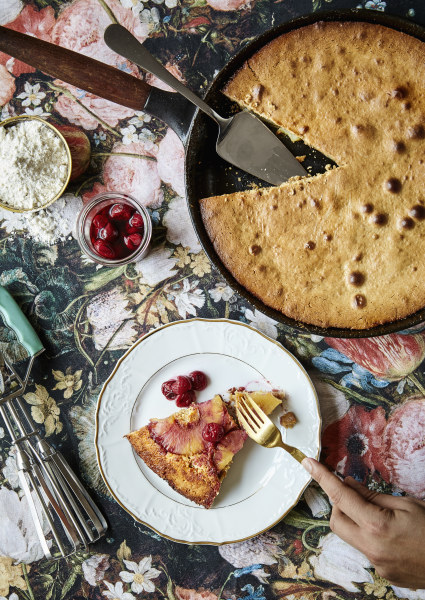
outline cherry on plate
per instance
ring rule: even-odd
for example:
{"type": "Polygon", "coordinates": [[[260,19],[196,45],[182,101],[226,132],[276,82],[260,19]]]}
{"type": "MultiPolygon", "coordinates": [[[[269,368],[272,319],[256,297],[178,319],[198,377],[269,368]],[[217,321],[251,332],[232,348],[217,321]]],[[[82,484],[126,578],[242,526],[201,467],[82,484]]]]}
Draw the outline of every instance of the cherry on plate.
{"type": "Polygon", "coordinates": [[[108,218],[105,214],[99,213],[94,217],[92,222],[94,227],[97,229],[101,229],[105,227],[108,222],[108,218]]]}
{"type": "Polygon", "coordinates": [[[203,439],[207,442],[214,443],[218,443],[222,438],[224,434],[224,430],[223,426],[217,423],[212,422],[205,425],[202,431],[202,435],[203,439]]]}
{"type": "Polygon", "coordinates": [[[188,391],[192,389],[192,385],[191,381],[188,376],[180,375],[178,376],[177,376],[174,383],[172,384],[171,389],[178,395],[183,394],[188,391]]]}
{"type": "Polygon", "coordinates": [[[178,394],[175,399],[177,407],[181,407],[180,408],[189,406],[191,404],[196,401],[196,396],[194,391],[193,390],[189,390],[181,394],[178,394]]]}
{"type": "Polygon", "coordinates": [[[124,243],[128,249],[132,251],[136,250],[140,245],[142,241],[142,236],[138,233],[133,233],[127,236],[124,236],[124,243]]]}
{"type": "Polygon", "coordinates": [[[161,386],[161,390],[163,395],[169,400],[173,400],[176,398],[177,394],[173,392],[171,385],[175,382],[175,379],[171,379],[164,382],[161,386]]]}
{"type": "Polygon", "coordinates": [[[94,242],[94,247],[96,252],[101,256],[105,258],[111,259],[115,259],[116,255],[115,251],[111,245],[106,242],[102,240],[99,239],[94,242]]]}
{"type": "Polygon", "coordinates": [[[129,220],[132,214],[133,209],[129,206],[125,204],[114,204],[110,209],[109,213],[111,218],[117,221],[124,221],[129,220]]]}
{"type": "Polygon", "coordinates": [[[195,391],[200,391],[204,390],[207,386],[208,385],[208,381],[207,377],[204,372],[198,371],[194,371],[188,374],[188,376],[192,384],[192,389],[197,390],[195,391]]]}
{"type": "Polygon", "coordinates": [[[134,227],[140,229],[144,227],[144,222],[143,218],[141,214],[135,211],[129,220],[129,223],[130,227],[134,227]]]}

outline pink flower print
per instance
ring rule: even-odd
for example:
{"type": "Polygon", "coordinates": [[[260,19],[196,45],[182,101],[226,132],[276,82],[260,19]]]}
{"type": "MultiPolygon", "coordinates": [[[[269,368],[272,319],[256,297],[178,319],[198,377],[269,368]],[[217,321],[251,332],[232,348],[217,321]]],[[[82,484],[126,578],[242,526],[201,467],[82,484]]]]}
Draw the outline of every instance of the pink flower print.
{"type": "MultiPolygon", "coordinates": [[[[158,173],[157,162],[140,157],[124,156],[113,155],[107,159],[104,166],[103,177],[104,184],[107,190],[114,191],[119,191],[130,194],[145,205],[154,208],[158,208],[161,204],[163,200],[163,192],[161,188],[161,180],[158,173]]],[[[116,144],[113,149],[113,153],[123,153],[154,157],[153,151],[147,149],[143,142],[139,141],[127,145],[120,143],[116,144]]]]}
{"type": "Polygon", "coordinates": [[[87,204],[91,199],[99,194],[103,193],[108,191],[105,185],[104,185],[99,182],[95,182],[94,186],[93,186],[92,190],[85,192],[82,196],[83,204],[87,204]]]}
{"type": "Polygon", "coordinates": [[[28,35],[34,36],[45,41],[51,41],[51,31],[55,24],[55,19],[53,7],[47,7],[40,10],[35,9],[32,5],[26,5],[16,20],[9,25],[10,28],[28,35]]]}
{"type": "Polygon", "coordinates": [[[421,364],[425,357],[425,337],[423,333],[409,335],[393,334],[372,338],[347,339],[331,338],[325,338],[325,342],[333,348],[344,354],[349,358],[370,372],[376,377],[391,381],[398,381],[411,373],[421,364]]]}
{"type": "MultiPolygon", "coordinates": [[[[17,18],[6,26],[9,28],[28,35],[36,37],[45,41],[51,41],[50,34],[55,22],[54,11],[52,7],[48,7],[38,10],[28,4],[21,12],[17,18]]],[[[5,65],[13,75],[18,76],[24,73],[30,73],[35,72],[34,68],[4,53],[0,53],[0,64],[5,65]]]]}
{"type": "MultiPolygon", "coordinates": [[[[137,67],[114,52],[106,45],[103,39],[103,33],[107,26],[111,24],[111,19],[98,0],[77,0],[62,11],[52,32],[52,42],[59,45],[91,57],[100,61],[120,68],[134,75],[139,76],[137,67]]],[[[140,22],[139,18],[134,15],[131,9],[124,8],[118,0],[105,0],[108,6],[118,22],[135,35],[140,42],[144,42],[148,35],[148,28],[146,24],[140,22]]]]}
{"type": "Polygon", "coordinates": [[[381,450],[381,459],[380,472],[385,480],[395,485],[404,491],[420,499],[425,499],[425,443],[424,439],[425,423],[425,398],[421,396],[415,396],[398,407],[391,414],[383,434],[381,450]]]}
{"type": "MultiPolygon", "coordinates": [[[[150,73],[146,74],[146,82],[150,85],[169,92],[174,92],[174,89],[169,86],[155,76],[150,73]]],[[[178,65],[170,62],[164,65],[166,69],[180,81],[186,83],[185,79],[178,65]]]]}
{"type": "Polygon", "coordinates": [[[7,104],[13,97],[14,93],[16,90],[15,82],[15,78],[10,74],[6,67],[0,64],[0,105],[7,104]]]}
{"type": "Polygon", "coordinates": [[[217,595],[207,590],[202,589],[198,590],[190,589],[186,589],[179,586],[176,586],[175,590],[175,594],[178,600],[217,600],[217,595]]]}
{"type": "Polygon", "coordinates": [[[180,196],[185,197],[184,170],[184,148],[181,141],[173,130],[169,128],[166,134],[160,143],[157,155],[158,167],[158,172],[160,177],[164,183],[170,184],[174,191],[180,196]]]}
{"type": "Polygon", "coordinates": [[[70,122],[87,130],[93,130],[98,128],[100,122],[96,117],[113,127],[117,125],[119,121],[130,117],[134,115],[134,110],[109,101],[79,89],[67,83],[55,80],[54,84],[69,91],[79,102],[62,93],[55,104],[55,110],[70,122]],[[84,107],[90,110],[94,114],[90,114],[84,107]]]}
{"type": "Polygon", "coordinates": [[[383,433],[387,424],[384,409],[379,407],[369,411],[359,405],[353,405],[342,418],[328,426],[324,432],[322,439],[322,445],[325,462],[333,469],[344,476],[351,475],[364,480],[368,473],[380,470],[383,433]]]}
{"type": "Polygon", "coordinates": [[[207,0],[207,4],[216,10],[221,11],[233,11],[238,10],[247,6],[249,6],[249,1],[245,0],[207,0]]]}

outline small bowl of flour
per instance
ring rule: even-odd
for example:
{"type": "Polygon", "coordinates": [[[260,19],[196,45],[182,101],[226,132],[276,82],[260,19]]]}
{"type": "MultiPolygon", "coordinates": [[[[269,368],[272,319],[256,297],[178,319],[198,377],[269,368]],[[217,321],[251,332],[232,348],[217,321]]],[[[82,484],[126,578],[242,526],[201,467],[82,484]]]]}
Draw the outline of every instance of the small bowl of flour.
{"type": "Polygon", "coordinates": [[[72,165],[70,150],[62,134],[51,124],[38,117],[25,115],[6,119],[0,123],[0,207],[15,212],[34,212],[42,209],[54,202],[63,194],[69,181],[72,165]]]}

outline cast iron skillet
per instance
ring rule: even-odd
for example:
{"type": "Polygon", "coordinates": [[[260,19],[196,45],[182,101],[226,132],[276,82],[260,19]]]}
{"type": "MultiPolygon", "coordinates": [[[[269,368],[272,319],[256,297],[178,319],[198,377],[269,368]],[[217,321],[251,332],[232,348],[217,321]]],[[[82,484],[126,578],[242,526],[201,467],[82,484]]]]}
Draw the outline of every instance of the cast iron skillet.
{"type": "MultiPolygon", "coordinates": [[[[330,337],[353,338],[378,336],[406,329],[425,320],[425,308],[405,318],[364,330],[357,330],[342,328],[325,328],[303,323],[287,317],[278,311],[269,307],[241,286],[221,262],[206,231],[201,217],[199,199],[233,191],[246,189],[255,179],[225,164],[213,150],[216,137],[216,126],[201,113],[197,113],[192,121],[188,137],[186,153],[186,186],[188,203],[192,221],[205,252],[227,283],[260,311],[289,327],[303,332],[330,337]]],[[[223,108],[227,104],[227,110],[231,111],[233,107],[220,91],[235,72],[256,52],[275,38],[294,29],[320,21],[362,21],[387,26],[411,35],[425,42],[425,29],[418,25],[390,15],[375,11],[356,9],[313,14],[283,23],[261,35],[238,53],[221,71],[213,82],[204,99],[218,111],[225,112],[223,108]]],[[[324,171],[323,166],[330,160],[311,152],[303,166],[312,165],[312,173],[324,171]]],[[[306,153],[304,148],[293,153],[302,155],[306,153]]],[[[257,184],[266,185],[256,179],[257,184]]],[[[298,145],[292,145],[294,151],[298,145]]]]}
{"type": "MultiPolygon", "coordinates": [[[[348,338],[378,336],[409,328],[425,320],[425,307],[416,313],[400,320],[364,330],[318,327],[294,320],[267,306],[238,283],[221,262],[207,234],[201,217],[199,199],[206,197],[246,189],[254,182],[262,187],[263,183],[232,167],[218,156],[215,151],[217,132],[216,124],[202,113],[198,113],[191,104],[179,95],[152,88],[145,82],[115,68],[96,61],[85,56],[0,26],[0,50],[18,58],[50,75],[105,98],[137,110],[144,110],[161,119],[171,126],[186,146],[186,168],[185,173],[188,204],[193,224],[206,254],[228,284],[260,311],[291,329],[324,336],[348,338]]],[[[425,41],[425,29],[418,25],[380,12],[360,9],[316,13],[284,23],[261,35],[236,54],[215,78],[205,97],[206,101],[222,115],[227,116],[239,109],[220,92],[225,84],[247,59],[269,42],[278,36],[294,29],[320,21],[361,21],[379,24],[396,29],[425,41]]],[[[329,159],[310,150],[300,142],[293,145],[285,141],[295,154],[309,154],[303,165],[312,167],[312,173],[323,171],[329,159]]]]}

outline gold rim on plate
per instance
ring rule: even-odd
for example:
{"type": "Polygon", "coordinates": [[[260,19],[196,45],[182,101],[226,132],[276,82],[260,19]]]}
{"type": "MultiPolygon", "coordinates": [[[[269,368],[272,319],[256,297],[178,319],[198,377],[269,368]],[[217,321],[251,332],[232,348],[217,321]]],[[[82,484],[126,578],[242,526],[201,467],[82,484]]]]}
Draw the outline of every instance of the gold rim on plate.
{"type": "Polygon", "coordinates": [[[218,546],[245,541],[263,533],[271,529],[278,523],[296,506],[305,490],[311,481],[311,477],[303,487],[291,506],[281,514],[279,518],[265,528],[243,538],[234,540],[229,540],[224,542],[196,541],[187,542],[186,540],[174,538],[160,531],[148,523],[139,518],[120,501],[109,484],[101,464],[98,443],[99,421],[99,412],[102,398],[107,386],[116,374],[121,364],[134,349],[147,338],[159,331],[178,324],[193,322],[225,322],[245,327],[256,333],[274,344],[283,352],[296,362],[299,367],[306,376],[310,383],[316,403],[318,418],[318,429],[317,450],[315,458],[319,459],[321,448],[321,432],[322,420],[320,412],[320,407],[316,390],[306,370],[296,357],[292,354],[277,341],[273,339],[256,329],[242,322],[224,318],[216,319],[210,319],[195,318],[178,321],[175,321],[154,329],[143,336],[132,345],[117,362],[112,372],[103,385],[98,398],[95,415],[95,437],[94,441],[98,465],[103,479],[110,493],[116,502],[128,513],[132,516],[134,520],[148,527],[162,537],[175,542],[193,545],[209,545],[218,546]]]}

